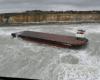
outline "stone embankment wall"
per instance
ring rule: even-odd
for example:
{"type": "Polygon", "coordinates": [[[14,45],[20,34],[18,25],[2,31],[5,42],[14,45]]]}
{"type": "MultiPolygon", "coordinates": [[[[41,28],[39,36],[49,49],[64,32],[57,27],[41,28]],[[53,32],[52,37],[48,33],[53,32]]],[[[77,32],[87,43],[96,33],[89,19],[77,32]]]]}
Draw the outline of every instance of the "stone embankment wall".
{"type": "Polygon", "coordinates": [[[66,12],[60,11],[57,12],[53,11],[38,11],[34,10],[36,11],[28,11],[20,13],[8,13],[0,14],[0,24],[21,24],[36,23],[71,23],[76,22],[74,23],[79,22],[100,22],[100,11],[64,11],[66,12]]]}

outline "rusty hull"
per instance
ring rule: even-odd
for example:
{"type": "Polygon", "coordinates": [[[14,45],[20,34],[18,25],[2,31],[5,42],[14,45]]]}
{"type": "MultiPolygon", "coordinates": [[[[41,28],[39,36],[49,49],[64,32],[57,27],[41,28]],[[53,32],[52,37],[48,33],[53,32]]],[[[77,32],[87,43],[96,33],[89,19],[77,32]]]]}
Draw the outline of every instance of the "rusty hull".
{"type": "Polygon", "coordinates": [[[86,45],[88,41],[86,38],[82,39],[79,39],[73,36],[60,35],[56,34],[47,33],[41,32],[27,31],[21,31],[23,32],[12,33],[11,35],[14,37],[19,37],[26,40],[29,40],[41,43],[51,44],[61,46],[59,45],[66,47],[78,47],[86,45]]]}

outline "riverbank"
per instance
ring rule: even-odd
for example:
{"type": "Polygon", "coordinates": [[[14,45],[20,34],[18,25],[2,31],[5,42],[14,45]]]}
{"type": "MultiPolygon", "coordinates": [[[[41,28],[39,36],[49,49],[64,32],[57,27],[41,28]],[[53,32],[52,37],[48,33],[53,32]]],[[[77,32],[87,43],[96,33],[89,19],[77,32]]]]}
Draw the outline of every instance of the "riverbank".
{"type": "Polygon", "coordinates": [[[75,22],[44,22],[46,23],[42,22],[38,22],[26,23],[15,23],[11,24],[13,23],[9,24],[11,23],[7,24],[0,24],[0,27],[6,26],[7,27],[11,26],[9,27],[14,26],[12,27],[17,26],[24,26],[37,25],[62,25],[75,24],[85,24],[92,23],[90,24],[95,23],[100,23],[100,21],[96,22],[94,21],[90,21],[86,22],[88,21],[84,22],[80,21],[79,23],[79,21],[77,22],[73,21],[75,22]]]}
{"type": "Polygon", "coordinates": [[[18,12],[14,13],[4,13],[0,14],[0,25],[4,26],[7,25],[11,25],[9,26],[14,25],[12,26],[17,25],[17,26],[20,25],[35,25],[50,24],[71,24],[76,23],[74,24],[79,23],[77,24],[82,23],[93,23],[98,22],[96,23],[100,22],[100,11],[44,11],[34,10],[32,11],[28,11],[17,13],[18,12]]]}

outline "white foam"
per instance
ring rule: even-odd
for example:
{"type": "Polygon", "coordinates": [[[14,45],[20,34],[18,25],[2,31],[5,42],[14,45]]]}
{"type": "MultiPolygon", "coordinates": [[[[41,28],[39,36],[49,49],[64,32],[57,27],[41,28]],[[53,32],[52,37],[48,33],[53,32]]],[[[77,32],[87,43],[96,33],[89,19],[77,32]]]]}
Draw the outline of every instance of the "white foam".
{"type": "Polygon", "coordinates": [[[24,30],[23,27],[3,27],[5,28],[1,28],[0,31],[0,35],[3,36],[1,35],[5,36],[3,35],[7,36],[11,35],[11,33],[23,31],[30,30],[31,32],[31,30],[35,31],[39,31],[38,32],[43,30],[39,29],[34,29],[33,27],[33,30],[31,26],[30,28],[28,27],[24,27],[24,30]]]}
{"type": "Polygon", "coordinates": [[[68,80],[72,79],[73,80],[78,80],[76,79],[81,80],[97,80],[98,76],[99,78],[98,72],[98,68],[94,66],[93,67],[89,66],[77,65],[67,65],[66,68],[64,78],[63,80],[68,80]]]}
{"type": "Polygon", "coordinates": [[[59,66],[54,70],[54,72],[58,79],[56,80],[98,80],[99,76],[99,70],[98,72],[99,67],[93,66],[83,65],[79,65],[78,63],[78,65],[64,64],[60,63],[62,64],[57,65],[59,66]]]}
{"type": "MultiPolygon", "coordinates": [[[[58,57],[57,58],[60,58],[58,60],[65,56],[70,54],[71,55],[78,59],[79,61],[79,63],[77,64],[71,65],[73,64],[67,64],[63,63],[57,64],[57,66],[53,72],[55,78],[57,74],[58,80],[99,80],[100,78],[99,76],[100,72],[99,68],[100,66],[100,61],[99,57],[95,56],[92,56],[90,55],[92,51],[88,51],[87,49],[81,50],[73,50],[65,49],[67,50],[61,49],[62,50],[57,50],[57,52],[55,54],[57,53],[59,55],[57,55],[58,57]]],[[[88,34],[93,33],[100,33],[100,28],[98,24],[89,25],[91,24],[87,25],[81,25],[73,27],[71,26],[73,26],[72,24],[69,28],[68,26],[69,29],[67,29],[66,25],[64,28],[66,29],[64,29],[66,32],[75,33],[77,29],[85,29],[88,34]]],[[[11,44],[14,51],[12,52],[16,53],[16,51],[19,51],[20,54],[21,50],[21,49],[26,48],[24,49],[28,49],[34,52],[38,53],[39,51],[44,52],[41,50],[44,50],[44,47],[37,46],[34,44],[36,46],[33,46],[33,43],[31,43],[25,42],[20,40],[20,41],[17,40],[16,42],[18,42],[21,44],[13,44],[15,45],[14,48],[12,44],[11,44]],[[16,50],[17,49],[19,50],[16,50]]],[[[35,27],[37,26],[33,26],[31,27],[9,27],[1,28],[0,31],[0,36],[4,35],[7,36],[11,34],[12,32],[16,32],[20,31],[27,30],[42,31],[43,29],[44,28],[39,28],[42,26],[35,27]]],[[[46,69],[48,72],[49,73],[46,75],[50,76],[48,74],[50,74],[49,71],[50,69],[49,70],[50,66],[48,71],[47,69],[46,69]]],[[[48,26],[50,27],[49,24],[48,26]]],[[[5,46],[8,47],[10,46],[5,46]]],[[[58,59],[54,59],[56,60],[58,59]]],[[[53,29],[53,26],[52,27],[53,29]]],[[[49,31],[49,28],[48,29],[49,31]]],[[[54,60],[53,61],[54,63],[54,60]]],[[[55,63],[56,65],[56,62],[55,63]]]]}
{"type": "Polygon", "coordinates": [[[0,35],[4,35],[2,36],[6,35],[10,35],[10,32],[6,31],[6,32],[2,30],[0,30],[0,35]]]}

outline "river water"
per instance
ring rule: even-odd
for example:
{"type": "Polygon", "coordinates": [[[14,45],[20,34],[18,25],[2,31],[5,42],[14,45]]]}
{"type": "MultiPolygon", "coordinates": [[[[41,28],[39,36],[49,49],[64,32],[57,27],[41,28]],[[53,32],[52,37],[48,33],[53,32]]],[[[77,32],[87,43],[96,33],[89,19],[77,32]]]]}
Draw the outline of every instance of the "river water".
{"type": "Polygon", "coordinates": [[[100,24],[96,23],[92,24],[78,24],[60,25],[41,25],[25,26],[11,27],[0,27],[0,76],[20,77],[25,78],[35,78],[45,80],[100,80],[100,24]],[[33,43],[21,40],[21,39],[14,38],[16,39],[12,39],[10,35],[12,32],[16,32],[26,30],[36,31],[54,33],[58,34],[71,35],[75,35],[75,33],[77,29],[84,29],[86,30],[86,34],[85,34],[89,41],[89,42],[86,48],[80,49],[73,49],[63,48],[52,46],[47,45],[45,44],[33,43]]]}

